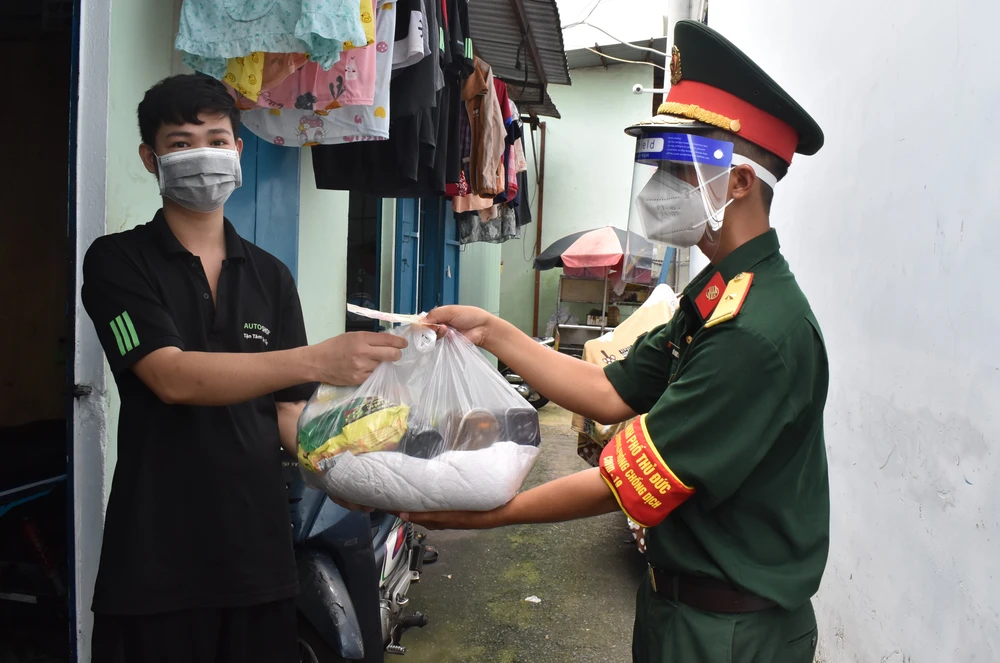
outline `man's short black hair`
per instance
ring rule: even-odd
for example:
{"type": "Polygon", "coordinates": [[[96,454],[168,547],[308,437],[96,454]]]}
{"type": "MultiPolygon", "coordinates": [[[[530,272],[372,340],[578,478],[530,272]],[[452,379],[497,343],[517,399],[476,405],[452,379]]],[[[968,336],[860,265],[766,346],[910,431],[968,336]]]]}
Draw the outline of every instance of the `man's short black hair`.
{"type": "MultiPolygon", "coordinates": [[[[788,164],[781,158],[769,151],[753,143],[730,132],[719,129],[714,129],[707,132],[704,136],[716,140],[725,141],[733,143],[735,153],[743,156],[759,164],[770,172],[780,181],[784,178],[788,171],[788,164]]],[[[770,186],[761,181],[762,200],[764,205],[765,211],[769,213],[773,199],[774,191],[770,186]]]]}
{"type": "Polygon", "coordinates": [[[198,118],[199,113],[213,113],[227,115],[231,120],[234,139],[239,137],[240,111],[222,82],[203,74],[184,74],[166,78],[149,89],[138,107],[138,119],[141,138],[144,144],[153,147],[158,130],[162,125],[203,124],[198,118]]]}

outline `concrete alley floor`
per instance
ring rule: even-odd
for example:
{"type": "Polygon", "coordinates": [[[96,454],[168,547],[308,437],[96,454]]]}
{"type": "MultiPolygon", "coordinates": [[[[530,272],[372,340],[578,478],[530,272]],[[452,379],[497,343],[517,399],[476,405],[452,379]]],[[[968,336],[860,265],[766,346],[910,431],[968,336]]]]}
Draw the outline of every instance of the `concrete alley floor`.
{"type": "MultiPolygon", "coordinates": [[[[645,566],[627,529],[624,516],[620,512],[592,519],[560,524],[512,527],[489,531],[457,532],[431,532],[427,542],[440,550],[440,561],[425,567],[421,582],[410,588],[410,609],[423,612],[430,620],[427,628],[409,630],[402,639],[409,652],[400,660],[409,663],[621,663],[631,660],[630,646],[635,592],[645,566]],[[542,602],[534,605],[523,599],[536,595],[542,602]]],[[[570,413],[550,404],[540,411],[542,434],[541,454],[526,482],[525,488],[589,467],[576,453],[576,433],[570,429],[570,413]]]]}

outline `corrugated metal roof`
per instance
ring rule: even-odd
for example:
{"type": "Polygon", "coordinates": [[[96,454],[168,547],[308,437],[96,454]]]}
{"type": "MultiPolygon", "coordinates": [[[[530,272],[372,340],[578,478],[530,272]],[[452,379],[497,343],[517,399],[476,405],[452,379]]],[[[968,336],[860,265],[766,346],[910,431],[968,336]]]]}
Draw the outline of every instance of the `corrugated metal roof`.
{"type": "MultiPolygon", "coordinates": [[[[595,45],[593,48],[610,57],[603,58],[598,54],[586,49],[574,49],[566,53],[567,64],[569,69],[577,69],[602,66],[612,66],[625,64],[613,58],[644,62],[653,62],[665,67],[665,58],[651,52],[636,49],[624,44],[616,43],[608,45],[595,45]]],[[[659,38],[630,42],[637,46],[652,48],[661,52],[666,52],[667,40],[665,36],[659,38]]]]}
{"type": "Polygon", "coordinates": [[[562,118],[547,91],[543,91],[543,99],[539,101],[539,88],[525,88],[522,94],[520,87],[515,83],[508,83],[508,94],[517,106],[519,114],[526,116],[532,115],[556,118],[562,118]]]}
{"type": "MultiPolygon", "coordinates": [[[[528,44],[522,40],[522,32],[517,18],[515,0],[471,0],[469,6],[470,30],[476,53],[491,66],[494,74],[508,83],[510,93],[521,113],[560,117],[547,93],[541,90],[541,78],[538,73],[528,44]]],[[[571,84],[565,53],[560,19],[555,0],[520,0],[524,6],[528,25],[536,45],[547,84],[571,84]]]]}

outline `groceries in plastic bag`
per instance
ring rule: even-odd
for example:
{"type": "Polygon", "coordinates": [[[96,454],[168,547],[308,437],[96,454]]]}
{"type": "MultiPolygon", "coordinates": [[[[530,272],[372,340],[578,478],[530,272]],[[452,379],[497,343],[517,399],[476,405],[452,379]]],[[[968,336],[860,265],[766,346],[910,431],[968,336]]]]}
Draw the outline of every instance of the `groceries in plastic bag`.
{"type": "Polygon", "coordinates": [[[299,419],[299,461],[308,482],[340,500],[391,511],[490,510],[503,505],[515,496],[539,453],[540,431],[537,413],[506,381],[471,342],[453,329],[438,340],[433,329],[414,324],[390,331],[406,338],[409,343],[398,362],[381,364],[361,386],[349,388],[324,385],[318,388],[299,419]]]}

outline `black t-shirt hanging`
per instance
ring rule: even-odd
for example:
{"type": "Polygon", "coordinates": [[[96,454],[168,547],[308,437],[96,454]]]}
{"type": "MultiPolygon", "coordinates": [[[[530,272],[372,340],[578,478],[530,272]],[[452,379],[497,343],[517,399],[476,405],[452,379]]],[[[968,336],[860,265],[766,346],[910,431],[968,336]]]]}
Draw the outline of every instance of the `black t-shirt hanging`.
{"type": "Polygon", "coordinates": [[[469,24],[468,0],[448,0],[450,39],[452,55],[452,68],[456,70],[462,80],[472,74],[474,70],[473,46],[469,24]]]}
{"type": "MultiPolygon", "coordinates": [[[[471,63],[471,43],[461,36],[468,26],[467,0],[448,0],[449,19],[446,30],[441,0],[426,0],[428,26],[438,38],[433,42],[434,58],[426,58],[415,65],[394,71],[390,87],[392,120],[389,141],[313,147],[313,162],[316,185],[322,189],[350,190],[391,197],[409,197],[443,195],[447,181],[457,181],[461,167],[460,138],[461,78],[455,75],[455,66],[464,70],[466,60],[471,63]],[[443,56],[440,47],[442,37],[446,48],[451,50],[451,67],[445,72],[440,66],[443,56]],[[435,62],[443,85],[435,90],[435,73],[428,60],[435,62]],[[452,36],[457,25],[459,37],[452,36]]],[[[405,0],[411,5],[417,0],[405,0]]]]}
{"type": "Polygon", "coordinates": [[[527,170],[517,174],[518,184],[518,193],[514,207],[517,228],[522,227],[531,223],[532,221],[529,196],[527,170]]]}
{"type": "MultiPolygon", "coordinates": [[[[427,33],[430,38],[431,55],[410,66],[393,71],[390,83],[390,116],[391,120],[413,114],[423,109],[436,107],[437,101],[437,93],[444,85],[444,78],[441,68],[441,58],[439,28],[440,0],[422,0],[425,11],[427,33]]],[[[390,137],[394,134],[390,126],[390,137]]]]}

